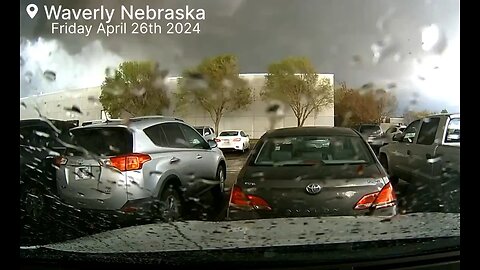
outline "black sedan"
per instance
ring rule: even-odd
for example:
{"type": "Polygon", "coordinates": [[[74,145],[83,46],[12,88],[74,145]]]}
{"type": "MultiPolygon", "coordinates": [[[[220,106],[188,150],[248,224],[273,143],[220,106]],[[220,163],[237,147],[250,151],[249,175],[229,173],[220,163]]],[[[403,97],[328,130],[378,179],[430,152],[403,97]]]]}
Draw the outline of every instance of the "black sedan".
{"type": "Polygon", "coordinates": [[[227,215],[229,219],[245,219],[283,217],[316,216],[331,216],[340,215],[344,216],[369,215],[390,216],[396,214],[396,196],[385,171],[366,142],[362,138],[360,134],[352,129],[333,127],[301,127],[279,129],[267,132],[258,142],[241,170],[230,195],[230,201],[227,215]]]}

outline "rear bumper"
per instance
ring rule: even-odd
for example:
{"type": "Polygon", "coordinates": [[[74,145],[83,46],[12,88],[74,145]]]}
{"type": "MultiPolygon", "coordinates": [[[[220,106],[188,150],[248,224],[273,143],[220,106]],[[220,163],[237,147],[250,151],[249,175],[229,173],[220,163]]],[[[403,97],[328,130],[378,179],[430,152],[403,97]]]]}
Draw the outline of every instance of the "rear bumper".
{"type": "Polygon", "coordinates": [[[316,217],[339,216],[368,216],[389,217],[393,216],[397,214],[397,205],[374,210],[353,210],[347,213],[342,212],[328,213],[311,213],[296,211],[285,212],[273,211],[266,211],[244,210],[230,206],[227,213],[227,220],[242,220],[259,219],[282,218],[305,217],[316,217]]]}
{"type": "Polygon", "coordinates": [[[218,144],[218,148],[222,150],[243,150],[243,143],[236,143],[234,144],[230,144],[226,145],[222,144],[218,144]]]}
{"type": "Polygon", "coordinates": [[[149,220],[153,218],[152,211],[151,212],[152,206],[155,201],[153,198],[143,198],[145,199],[132,200],[128,201],[119,209],[100,209],[90,208],[84,205],[72,204],[64,200],[62,201],[72,208],[76,208],[80,213],[87,214],[86,216],[96,217],[100,216],[109,220],[113,222],[124,222],[136,220],[149,220]]]}

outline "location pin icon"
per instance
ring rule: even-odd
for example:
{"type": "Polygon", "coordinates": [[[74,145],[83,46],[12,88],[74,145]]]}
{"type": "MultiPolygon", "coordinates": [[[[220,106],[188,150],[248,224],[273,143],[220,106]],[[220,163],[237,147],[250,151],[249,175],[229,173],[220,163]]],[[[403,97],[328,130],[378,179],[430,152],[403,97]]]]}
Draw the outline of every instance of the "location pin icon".
{"type": "Polygon", "coordinates": [[[29,16],[33,19],[37,13],[38,12],[38,8],[37,5],[33,4],[30,4],[26,7],[26,11],[29,16]]]}

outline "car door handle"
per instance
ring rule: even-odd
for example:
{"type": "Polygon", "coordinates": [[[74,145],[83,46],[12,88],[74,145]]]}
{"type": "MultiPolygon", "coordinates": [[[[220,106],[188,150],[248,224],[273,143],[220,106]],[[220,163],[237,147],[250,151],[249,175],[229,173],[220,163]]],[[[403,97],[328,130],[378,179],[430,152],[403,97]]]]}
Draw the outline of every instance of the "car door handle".
{"type": "Polygon", "coordinates": [[[198,159],[202,159],[202,156],[199,154],[197,154],[196,158],[198,159]]]}
{"type": "Polygon", "coordinates": [[[180,161],[180,159],[175,157],[172,157],[170,160],[171,165],[172,163],[176,163],[176,162],[180,161]]]}
{"type": "Polygon", "coordinates": [[[411,155],[411,151],[409,150],[408,149],[406,153],[408,154],[406,155],[411,155]]]}

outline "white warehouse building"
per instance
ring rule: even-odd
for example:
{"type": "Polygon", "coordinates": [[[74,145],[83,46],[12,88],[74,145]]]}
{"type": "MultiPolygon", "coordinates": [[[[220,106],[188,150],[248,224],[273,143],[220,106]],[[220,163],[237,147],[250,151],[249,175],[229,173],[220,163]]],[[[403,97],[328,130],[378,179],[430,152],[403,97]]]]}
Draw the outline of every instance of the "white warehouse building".
{"type": "MultiPolygon", "coordinates": [[[[44,116],[51,119],[70,120],[79,120],[80,124],[86,121],[105,119],[106,116],[102,106],[98,100],[101,93],[101,88],[99,86],[90,88],[64,91],[24,98],[19,99],[21,103],[20,110],[20,119],[37,118],[39,112],[44,116]],[[81,110],[81,114],[65,110],[65,108],[71,108],[75,106],[81,110]]],[[[234,129],[242,129],[253,138],[258,138],[272,127],[266,110],[269,104],[260,98],[260,92],[263,87],[266,74],[241,74],[240,76],[249,82],[250,87],[252,88],[254,100],[246,109],[227,113],[222,118],[219,127],[220,130],[234,129]]],[[[175,116],[181,118],[190,125],[199,126],[215,126],[209,115],[209,114],[200,108],[192,106],[185,115],[181,115],[175,114],[173,105],[164,115],[175,116]]],[[[306,121],[304,126],[334,126],[334,107],[333,102],[315,115],[313,112],[306,121]]],[[[289,127],[293,127],[297,126],[297,120],[290,108],[286,107],[284,113],[284,117],[276,122],[275,128],[289,127]]],[[[167,84],[170,96],[175,91],[177,84],[178,77],[167,78],[167,84]]],[[[328,78],[331,84],[332,92],[334,88],[334,74],[320,74],[319,79],[328,78]]]]}

